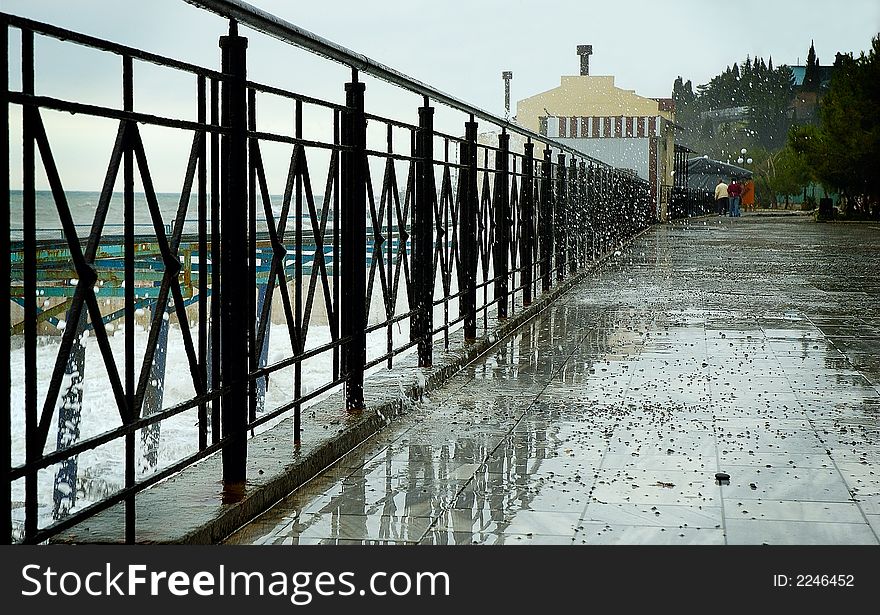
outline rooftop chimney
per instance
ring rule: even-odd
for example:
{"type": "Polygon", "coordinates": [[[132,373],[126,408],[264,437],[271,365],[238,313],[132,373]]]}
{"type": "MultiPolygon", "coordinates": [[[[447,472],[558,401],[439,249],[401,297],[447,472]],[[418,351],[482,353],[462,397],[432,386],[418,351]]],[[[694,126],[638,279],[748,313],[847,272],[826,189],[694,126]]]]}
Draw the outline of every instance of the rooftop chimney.
{"type": "Polygon", "coordinates": [[[502,71],[502,78],[505,83],[505,120],[509,120],[510,100],[510,81],[513,77],[513,73],[510,71],[502,71]]]}
{"type": "Polygon", "coordinates": [[[592,53],[592,45],[577,45],[577,53],[580,57],[580,75],[585,76],[589,75],[589,57],[592,53]]]}

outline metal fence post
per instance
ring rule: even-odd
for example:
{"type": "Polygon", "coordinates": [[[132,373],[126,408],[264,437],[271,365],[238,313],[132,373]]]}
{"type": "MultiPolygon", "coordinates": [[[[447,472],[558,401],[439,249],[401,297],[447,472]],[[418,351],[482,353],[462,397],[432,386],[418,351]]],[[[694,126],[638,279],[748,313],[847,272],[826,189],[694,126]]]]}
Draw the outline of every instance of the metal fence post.
{"type": "Polygon", "coordinates": [[[608,249],[613,252],[617,246],[617,242],[619,227],[618,215],[620,203],[620,179],[615,170],[610,172],[611,188],[611,195],[609,215],[609,245],[608,249]]]}
{"type": "Polygon", "coordinates": [[[534,208],[533,199],[534,163],[533,159],[534,145],[530,139],[524,145],[522,186],[521,199],[522,207],[521,230],[521,280],[523,288],[523,305],[528,307],[532,302],[533,263],[532,258],[534,242],[534,208]]]}
{"type": "Polygon", "coordinates": [[[477,235],[478,192],[477,185],[477,132],[478,126],[472,114],[471,120],[465,123],[465,142],[461,143],[462,153],[462,168],[461,172],[462,192],[462,199],[460,207],[460,231],[459,236],[461,276],[459,286],[461,290],[460,303],[460,310],[464,317],[464,335],[466,340],[476,339],[476,276],[478,264],[477,235]]]}
{"type": "Polygon", "coordinates": [[[551,286],[551,263],[553,244],[553,229],[552,225],[553,207],[552,162],[552,151],[549,147],[544,149],[544,158],[542,162],[542,187],[541,208],[539,212],[539,229],[540,243],[539,247],[540,273],[542,281],[542,292],[548,291],[551,286]]]}
{"type": "Polygon", "coordinates": [[[597,168],[591,162],[587,171],[587,221],[589,229],[588,248],[589,260],[594,263],[598,258],[597,238],[597,221],[596,214],[598,197],[597,180],[597,168]]]}
{"type": "Polygon", "coordinates": [[[248,405],[248,340],[247,296],[255,290],[246,287],[248,276],[247,171],[246,38],[238,36],[237,24],[234,20],[230,22],[229,35],[221,38],[223,83],[221,106],[222,124],[226,131],[222,137],[221,166],[221,265],[223,273],[220,290],[221,312],[221,374],[223,386],[228,388],[221,401],[222,435],[229,440],[222,452],[223,479],[225,484],[243,483],[246,478],[247,443],[246,432],[248,405]]]}
{"type": "Polygon", "coordinates": [[[495,241],[493,258],[495,279],[494,288],[494,293],[498,303],[498,318],[507,318],[508,314],[509,247],[511,219],[509,211],[509,192],[508,169],[509,135],[503,128],[499,138],[499,149],[496,153],[495,162],[496,173],[495,180],[495,241]]]}
{"type": "Polygon", "coordinates": [[[433,263],[433,224],[435,195],[433,169],[433,118],[434,108],[429,105],[428,97],[424,97],[424,105],[419,108],[419,128],[417,139],[416,181],[415,192],[415,208],[413,214],[412,257],[412,265],[415,294],[415,313],[411,322],[411,340],[418,341],[419,367],[430,367],[432,363],[433,299],[434,276],[433,263]]]}
{"type": "Polygon", "coordinates": [[[567,201],[566,155],[560,152],[557,157],[557,185],[556,204],[554,220],[555,252],[555,260],[557,280],[564,279],[566,271],[566,248],[568,232],[566,227],[567,201]]]}
{"type": "Polygon", "coordinates": [[[568,191],[569,189],[568,201],[569,205],[567,219],[567,226],[569,229],[569,254],[568,259],[570,272],[574,272],[578,266],[578,253],[580,238],[580,228],[579,224],[580,204],[581,195],[580,188],[580,179],[578,161],[572,158],[568,171],[568,191]]]}
{"type": "Polygon", "coordinates": [[[612,243],[611,248],[617,248],[619,244],[622,231],[622,213],[624,205],[624,185],[622,176],[616,171],[612,175],[613,178],[614,194],[613,208],[611,213],[612,217],[612,243]]]}
{"type": "Polygon", "coordinates": [[[587,266],[587,247],[588,235],[587,212],[587,189],[588,185],[587,172],[587,165],[586,161],[581,161],[580,165],[579,180],[579,195],[580,193],[578,222],[579,228],[579,261],[582,268],[587,266]]]}
{"type": "Polygon", "coordinates": [[[609,234],[609,222],[608,213],[611,196],[609,184],[609,174],[608,169],[604,167],[600,169],[599,178],[600,195],[599,218],[598,227],[600,234],[598,246],[599,246],[599,257],[603,256],[607,250],[609,234]]]}
{"type": "Polygon", "coordinates": [[[344,148],[341,158],[341,226],[340,233],[341,253],[340,272],[341,294],[340,298],[341,336],[347,341],[343,344],[341,356],[341,370],[345,377],[345,402],[347,411],[364,409],[363,383],[366,358],[366,185],[366,120],[364,114],[364,100],[365,84],[358,81],[357,69],[352,69],[352,81],[345,84],[347,110],[343,114],[341,141],[344,148]]]}
{"type": "MultiPolygon", "coordinates": [[[[4,226],[4,237],[9,237],[10,225],[10,203],[9,106],[7,101],[9,84],[9,70],[8,27],[0,27],[0,107],[0,213],[4,226]]],[[[11,468],[11,454],[12,450],[11,437],[11,398],[7,394],[0,403],[0,471],[3,477],[2,494],[0,498],[0,544],[12,544],[12,481],[7,478],[11,468]]],[[[10,300],[11,294],[8,284],[4,289],[4,296],[0,301],[0,319],[5,323],[10,322],[10,300]]],[[[11,384],[11,369],[9,361],[4,361],[0,367],[0,381],[11,384]]],[[[4,279],[11,279],[11,259],[4,257],[0,266],[4,279]]],[[[11,356],[11,334],[8,328],[4,327],[4,345],[1,351],[11,356]]]]}

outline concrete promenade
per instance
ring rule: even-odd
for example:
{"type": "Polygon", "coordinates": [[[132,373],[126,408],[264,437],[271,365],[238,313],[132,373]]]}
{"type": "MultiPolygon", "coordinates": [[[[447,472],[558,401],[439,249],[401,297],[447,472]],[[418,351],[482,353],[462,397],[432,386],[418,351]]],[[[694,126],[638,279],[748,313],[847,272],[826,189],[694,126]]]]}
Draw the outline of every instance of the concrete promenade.
{"type": "Polygon", "coordinates": [[[737,219],[713,217],[654,227],[521,329],[424,398],[407,413],[228,539],[228,543],[284,544],[850,544],[877,545],[880,526],[880,224],[817,224],[802,216],[771,218],[746,215],[737,219]],[[715,480],[718,472],[728,473],[729,481],[715,480]]]}

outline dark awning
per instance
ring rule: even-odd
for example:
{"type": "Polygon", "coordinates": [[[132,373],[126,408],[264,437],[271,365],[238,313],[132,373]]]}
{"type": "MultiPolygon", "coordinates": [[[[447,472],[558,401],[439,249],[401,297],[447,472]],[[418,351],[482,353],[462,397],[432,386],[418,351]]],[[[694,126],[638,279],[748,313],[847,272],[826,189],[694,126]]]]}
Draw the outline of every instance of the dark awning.
{"type": "Polygon", "coordinates": [[[704,156],[688,159],[687,163],[688,173],[688,187],[703,190],[714,190],[719,178],[723,179],[728,184],[731,178],[744,179],[751,179],[754,174],[750,170],[704,156]]]}

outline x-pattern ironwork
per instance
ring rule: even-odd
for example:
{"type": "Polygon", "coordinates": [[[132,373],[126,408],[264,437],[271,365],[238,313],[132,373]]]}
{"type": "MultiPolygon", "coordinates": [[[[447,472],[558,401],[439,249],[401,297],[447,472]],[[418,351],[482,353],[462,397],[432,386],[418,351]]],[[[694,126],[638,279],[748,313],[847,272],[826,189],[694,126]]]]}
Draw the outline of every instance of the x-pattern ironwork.
{"type": "MultiPolygon", "coordinates": [[[[517,275],[519,269],[520,263],[518,259],[521,240],[521,217],[519,191],[519,187],[521,178],[517,172],[517,156],[510,156],[513,162],[511,166],[510,181],[509,206],[508,210],[509,214],[508,222],[509,228],[508,236],[509,240],[509,269],[513,281],[521,277],[521,273],[517,275]]],[[[511,308],[515,305],[512,301],[511,308]]],[[[516,288],[515,284],[510,288],[516,288]]]]}
{"type": "MultiPolygon", "coordinates": [[[[200,132],[195,133],[170,241],[167,237],[140,132],[135,122],[121,121],[86,248],[82,251],[43,123],[38,108],[29,108],[30,123],[33,128],[75,269],[78,275],[77,287],[67,316],[71,322],[77,322],[85,302],[106,367],[122,423],[128,424],[139,418],[161,327],[170,292],[183,337],[184,349],[196,393],[202,395],[205,390],[190,330],[178,276],[181,266],[178,250],[197,165],[203,149],[205,134],[200,132]],[[164,268],[160,289],[152,313],[152,319],[133,405],[128,404],[94,291],[98,276],[94,263],[116,178],[126,151],[131,151],[135,155],[164,268]]],[[[37,433],[40,451],[45,446],[65,369],[78,327],[71,327],[64,331],[43,408],[37,433]]]]}
{"type": "Polygon", "coordinates": [[[392,319],[395,307],[392,302],[392,292],[389,284],[386,257],[390,251],[392,240],[392,235],[386,224],[386,214],[389,219],[397,194],[396,177],[393,158],[389,157],[386,161],[384,170],[378,210],[377,209],[372,186],[371,175],[367,173],[367,196],[369,204],[373,239],[370,254],[370,268],[368,276],[366,313],[369,314],[375,280],[378,271],[382,294],[383,304],[386,319],[392,319]]]}
{"type": "Polygon", "coordinates": [[[478,230],[477,239],[480,263],[484,281],[491,279],[490,264],[492,262],[495,243],[495,225],[493,192],[489,177],[488,149],[484,149],[484,169],[480,171],[483,178],[480,186],[478,218],[477,226],[478,230]]]}
{"type": "Polygon", "coordinates": [[[378,273],[386,321],[390,321],[397,316],[397,304],[401,282],[405,283],[408,301],[407,310],[412,306],[410,283],[409,250],[409,228],[414,186],[415,163],[411,159],[407,165],[408,170],[403,202],[401,202],[394,157],[388,156],[385,162],[381,189],[377,206],[372,185],[371,175],[367,173],[367,198],[369,203],[372,238],[372,244],[370,248],[370,264],[366,297],[367,302],[366,309],[369,314],[377,273],[378,273]],[[392,240],[396,232],[397,241],[392,240]]]}
{"type": "MultiPolygon", "coordinates": [[[[33,30],[122,56],[124,110],[34,96],[32,79],[7,98],[23,110],[27,190],[33,195],[34,144],[38,148],[77,279],[45,399],[37,416],[35,340],[26,341],[27,462],[10,470],[6,503],[14,480],[26,478],[26,540],[37,540],[77,522],[83,511],[42,531],[36,526],[36,472],[68,456],[124,436],[126,440],[126,483],[123,490],[94,505],[96,511],[126,501],[126,540],[134,540],[134,495],[143,488],[220,449],[229,460],[231,482],[244,475],[245,431],[294,407],[295,438],[299,437],[299,408],[310,395],[301,395],[301,365],[310,355],[333,350],[334,378],[315,395],[345,382],[346,408],[363,407],[366,329],[388,327],[388,358],[418,343],[420,366],[431,362],[429,317],[402,348],[394,348],[390,325],[406,318],[417,322],[425,307],[444,302],[446,339],[453,324],[448,311],[457,273],[459,292],[468,280],[468,297],[458,309],[473,331],[475,315],[497,301],[499,317],[505,314],[528,249],[533,270],[544,269],[538,258],[557,237],[567,237],[568,263],[583,262],[585,231],[599,253],[641,228],[634,217],[643,199],[638,182],[602,166],[586,168],[579,153],[527,131],[521,133],[569,155],[572,171],[557,173],[558,163],[551,161],[547,177],[540,159],[533,159],[530,184],[523,181],[522,153],[510,149],[509,131],[523,130],[449,99],[440,102],[469,115],[465,141],[433,131],[432,97],[422,93],[418,127],[379,117],[388,127],[389,144],[380,194],[374,194],[365,135],[364,86],[353,69],[344,106],[247,81],[246,40],[238,35],[236,20],[221,41],[224,67],[218,72],[21,19],[24,75],[33,71],[33,30]],[[41,107],[113,119],[119,125],[88,238],[78,236],[40,112],[41,107]],[[67,450],[44,453],[71,354],[86,315],[91,323],[122,425],[67,450]],[[105,323],[119,316],[131,320],[144,299],[135,297],[133,220],[135,170],[139,176],[158,254],[143,257],[159,275],[144,349],[135,356],[133,323],[126,322],[124,376],[112,351],[105,323]],[[135,113],[132,103],[132,57],[198,76],[198,120],[194,122],[135,113]],[[136,482],[133,477],[134,432],[194,406],[199,406],[199,452],[136,482]],[[173,222],[165,225],[139,123],[182,129],[193,137],[173,222]],[[126,306],[110,315],[101,315],[95,289],[106,220],[120,169],[124,179],[126,306]],[[195,397],[153,416],[144,416],[151,371],[163,351],[161,339],[169,309],[176,315],[195,397]],[[188,252],[181,248],[190,199],[194,191],[199,199],[199,337],[196,351],[181,280],[188,252]],[[241,418],[256,398],[254,379],[295,364],[295,397],[259,420],[241,418]],[[255,128],[255,89],[296,101],[296,135],[258,133],[255,128]],[[256,358],[269,337],[271,309],[276,293],[280,294],[292,355],[272,366],[259,365],[256,358]],[[264,140],[292,144],[279,215],[274,212],[263,152],[264,140]],[[333,142],[312,142],[302,139],[302,103],[334,110],[333,142]],[[330,345],[305,352],[316,300],[323,303],[330,325],[330,345]],[[314,195],[310,165],[314,167],[313,147],[330,150],[324,195],[314,195]],[[502,128],[498,147],[477,144],[476,115],[502,128]],[[392,153],[392,124],[410,132],[413,150],[408,157],[392,153]],[[381,289],[385,322],[369,328],[366,317],[376,285],[381,289]],[[256,309],[253,284],[261,284],[255,259],[271,254],[261,307],[256,309]],[[311,271],[304,275],[303,227],[315,239],[311,271]],[[449,163],[449,145],[468,151],[467,168],[449,163]],[[207,444],[206,402],[223,400],[212,406],[212,445],[207,444]],[[445,138],[446,156],[433,156],[433,139],[445,138]],[[405,187],[400,195],[398,160],[407,160],[405,187]],[[205,120],[207,78],[211,79],[211,122],[205,120]],[[262,206],[266,234],[257,233],[257,200],[262,206]],[[398,303],[402,283],[406,286],[407,311],[401,315],[398,303]],[[531,186],[531,214],[523,213],[526,186],[531,186]],[[472,289],[483,286],[483,303],[475,303],[472,289]],[[211,330],[207,330],[207,298],[211,296],[211,330]],[[554,210],[568,214],[564,221],[550,219],[554,210]],[[332,272],[326,254],[328,246],[335,252],[332,272]],[[210,191],[210,250],[206,201],[210,191]],[[248,354],[248,361],[226,360],[248,354]],[[268,236],[269,248],[256,244],[268,236]],[[294,273],[289,270],[292,242],[294,273]]],[[[27,218],[23,294],[33,293],[35,282],[33,219],[27,218]]],[[[32,297],[25,297],[25,335],[35,335],[38,311],[32,297]]],[[[13,18],[4,14],[4,36],[13,18]]],[[[425,85],[402,85],[415,92],[425,85]]]]}
{"type": "Polygon", "coordinates": [[[455,209],[454,196],[449,165],[443,165],[439,199],[437,197],[435,188],[434,197],[435,245],[433,261],[433,280],[437,279],[438,266],[441,276],[441,286],[443,297],[448,297],[452,294],[451,285],[457,234],[457,216],[453,216],[455,209]]]}

